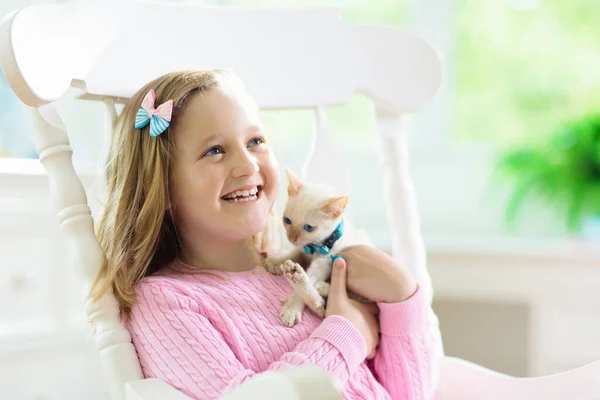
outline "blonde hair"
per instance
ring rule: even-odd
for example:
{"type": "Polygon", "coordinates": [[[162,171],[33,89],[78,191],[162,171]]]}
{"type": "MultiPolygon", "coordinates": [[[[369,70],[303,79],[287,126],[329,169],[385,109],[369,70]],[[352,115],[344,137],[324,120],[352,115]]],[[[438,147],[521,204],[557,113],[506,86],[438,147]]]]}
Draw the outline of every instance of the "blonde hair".
{"type": "MultiPolygon", "coordinates": [[[[129,318],[131,308],[136,302],[135,286],[141,279],[158,271],[173,261],[179,253],[180,245],[174,222],[168,212],[170,172],[175,153],[171,130],[177,123],[177,117],[183,113],[191,97],[218,86],[225,75],[234,75],[227,70],[193,70],[169,73],[150,82],[131,97],[116,121],[105,172],[107,195],[106,205],[98,225],[97,235],[105,257],[98,275],[92,287],[90,296],[95,302],[111,288],[126,318],[129,318]],[[139,130],[134,128],[135,117],[143,98],[151,88],[155,91],[157,106],[172,98],[174,102],[171,126],[155,139],[149,136],[149,125],[139,130]]],[[[274,224],[269,223],[266,229],[254,238],[255,247],[261,252],[270,246],[268,229],[274,224]]]]}

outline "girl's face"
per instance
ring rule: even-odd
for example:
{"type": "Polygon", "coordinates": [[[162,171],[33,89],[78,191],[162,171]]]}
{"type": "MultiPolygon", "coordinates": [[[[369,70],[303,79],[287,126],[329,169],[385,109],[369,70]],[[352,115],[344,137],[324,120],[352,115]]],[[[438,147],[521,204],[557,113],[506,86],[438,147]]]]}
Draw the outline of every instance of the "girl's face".
{"type": "Polygon", "coordinates": [[[275,201],[279,176],[276,162],[263,132],[256,103],[242,87],[234,82],[225,81],[220,85],[190,99],[183,114],[178,118],[174,132],[174,141],[176,153],[171,180],[171,205],[178,231],[186,238],[209,238],[213,241],[239,241],[255,235],[266,227],[271,209],[275,201]]]}

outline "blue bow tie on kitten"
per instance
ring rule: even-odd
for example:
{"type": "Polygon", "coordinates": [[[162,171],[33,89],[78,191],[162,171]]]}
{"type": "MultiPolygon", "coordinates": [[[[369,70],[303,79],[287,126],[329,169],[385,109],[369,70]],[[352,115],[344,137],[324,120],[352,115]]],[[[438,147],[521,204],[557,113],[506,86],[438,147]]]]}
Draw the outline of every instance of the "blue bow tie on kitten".
{"type": "MultiPolygon", "coordinates": [[[[306,305],[321,317],[325,316],[325,299],[328,294],[333,262],[341,250],[347,246],[362,244],[372,245],[360,231],[353,228],[342,216],[349,198],[335,193],[335,189],[329,186],[312,184],[300,179],[290,170],[286,169],[288,180],[288,198],[283,216],[283,222],[289,242],[294,246],[293,250],[281,257],[266,258],[266,267],[271,273],[278,274],[283,273],[294,289],[293,293],[284,300],[280,314],[282,322],[289,327],[301,322],[301,314],[306,305]],[[298,263],[304,260],[309,262],[306,272],[298,263]]],[[[358,296],[348,293],[353,298],[365,301],[358,296]]]]}

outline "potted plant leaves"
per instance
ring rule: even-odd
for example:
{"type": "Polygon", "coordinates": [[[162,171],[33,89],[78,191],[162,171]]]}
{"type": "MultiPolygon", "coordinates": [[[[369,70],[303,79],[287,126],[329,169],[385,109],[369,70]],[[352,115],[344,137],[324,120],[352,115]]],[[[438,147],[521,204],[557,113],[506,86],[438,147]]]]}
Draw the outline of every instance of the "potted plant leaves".
{"type": "Polygon", "coordinates": [[[574,120],[558,128],[548,139],[512,149],[502,153],[497,162],[496,171],[502,179],[513,184],[506,210],[506,217],[509,222],[515,222],[525,202],[531,200],[543,201],[555,211],[570,231],[578,233],[585,237],[600,239],[600,113],[574,120]]]}

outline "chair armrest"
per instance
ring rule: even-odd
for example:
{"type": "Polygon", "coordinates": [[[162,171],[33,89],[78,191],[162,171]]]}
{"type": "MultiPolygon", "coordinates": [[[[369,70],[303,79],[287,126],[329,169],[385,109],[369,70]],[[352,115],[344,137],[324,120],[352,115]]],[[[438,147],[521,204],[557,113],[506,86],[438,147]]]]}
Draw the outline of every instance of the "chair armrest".
{"type": "Polygon", "coordinates": [[[542,376],[522,378],[501,374],[470,362],[452,357],[445,357],[442,362],[441,369],[441,379],[438,391],[438,400],[454,399],[469,400],[478,400],[484,398],[488,400],[503,400],[507,399],[516,400],[545,399],[597,399],[600,392],[600,360],[565,372],[542,376]]]}
{"type": "Polygon", "coordinates": [[[130,382],[125,385],[125,395],[126,400],[193,400],[165,382],[155,378],[146,379],[130,382]]]}
{"type": "Polygon", "coordinates": [[[246,381],[229,394],[224,400],[266,400],[270,399],[285,400],[342,400],[342,396],[336,387],[334,381],[325,373],[315,367],[307,366],[303,366],[272,372],[261,373],[246,381]]]}
{"type": "MultiPolygon", "coordinates": [[[[224,398],[224,400],[266,400],[270,399],[285,400],[341,400],[342,398],[333,381],[327,374],[314,367],[299,367],[275,372],[269,372],[258,374],[245,382],[224,398]]],[[[149,378],[125,384],[126,400],[191,400],[190,398],[166,383],[156,378],[149,378]]]]}

